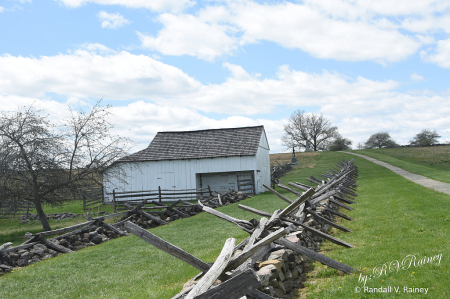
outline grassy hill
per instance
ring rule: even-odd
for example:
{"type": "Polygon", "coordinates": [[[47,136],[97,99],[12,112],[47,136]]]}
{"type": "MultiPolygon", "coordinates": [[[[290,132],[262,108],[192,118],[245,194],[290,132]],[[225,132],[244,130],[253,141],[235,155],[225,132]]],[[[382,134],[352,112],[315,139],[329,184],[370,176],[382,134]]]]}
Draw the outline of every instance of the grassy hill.
{"type": "MultiPolygon", "coordinates": [[[[447,255],[450,250],[450,218],[448,212],[449,196],[417,185],[380,166],[356,156],[356,161],[359,171],[357,204],[352,205],[356,210],[343,212],[356,219],[353,221],[340,220],[340,224],[352,229],[352,233],[332,231],[335,236],[355,245],[353,249],[343,248],[327,241],[321,246],[324,254],[352,266],[362,272],[349,275],[344,275],[315,262],[306,287],[298,296],[312,298],[406,298],[413,297],[448,298],[450,294],[447,283],[450,279],[450,263],[447,255]],[[372,288],[391,286],[400,288],[401,293],[386,293],[380,294],[356,293],[355,288],[364,286],[360,279],[379,272],[385,264],[395,265],[394,261],[401,261],[410,254],[419,257],[434,257],[442,254],[440,263],[427,263],[396,271],[381,270],[382,274],[367,281],[366,286],[372,288]],[[423,288],[428,288],[428,295],[403,293],[404,286],[423,288]]],[[[160,251],[134,236],[111,240],[101,245],[84,249],[74,253],[43,261],[6,275],[0,278],[0,298],[170,298],[177,293],[185,282],[198,273],[196,269],[160,251]]],[[[150,231],[207,262],[213,262],[218,255],[226,239],[233,236],[241,241],[248,235],[236,226],[205,213],[193,217],[178,220],[168,225],[155,228],[150,231]]],[[[298,167],[281,179],[286,182],[297,181],[307,184],[306,177],[321,174],[341,159],[351,159],[355,157],[342,153],[325,152],[314,156],[306,165],[315,164],[314,168],[298,167]]],[[[265,193],[241,202],[246,205],[267,211],[285,207],[285,202],[270,194],[265,193]]],[[[218,209],[237,218],[249,220],[256,216],[237,208],[237,203],[218,209]]],[[[280,190],[284,195],[292,196],[280,190]]]]}
{"type": "Polygon", "coordinates": [[[419,147],[403,148],[381,149],[368,149],[351,151],[353,152],[365,155],[401,168],[413,173],[422,175],[429,178],[443,182],[450,183],[450,146],[438,146],[436,147],[419,147]]]}

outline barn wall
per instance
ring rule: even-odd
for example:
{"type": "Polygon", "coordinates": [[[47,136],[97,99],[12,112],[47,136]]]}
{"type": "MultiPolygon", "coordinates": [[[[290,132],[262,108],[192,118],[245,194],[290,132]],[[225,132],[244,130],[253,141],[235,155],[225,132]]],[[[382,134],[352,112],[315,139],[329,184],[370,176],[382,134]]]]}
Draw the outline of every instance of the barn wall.
{"type": "Polygon", "coordinates": [[[270,162],[269,147],[268,142],[263,130],[263,134],[261,134],[261,138],[256,157],[255,183],[255,190],[257,194],[268,191],[263,187],[263,184],[270,186],[270,162]]]}
{"type": "Polygon", "coordinates": [[[104,179],[105,201],[112,202],[112,191],[115,187],[117,192],[147,190],[157,190],[159,185],[163,189],[169,190],[192,189],[196,188],[197,182],[196,173],[211,173],[232,172],[250,170],[256,170],[256,156],[243,156],[241,157],[226,157],[201,159],[179,160],[152,161],[129,163],[121,163],[105,172],[104,179]],[[128,182],[128,184],[121,181],[111,174],[116,170],[115,167],[121,167],[124,173],[119,177],[128,182]]]}

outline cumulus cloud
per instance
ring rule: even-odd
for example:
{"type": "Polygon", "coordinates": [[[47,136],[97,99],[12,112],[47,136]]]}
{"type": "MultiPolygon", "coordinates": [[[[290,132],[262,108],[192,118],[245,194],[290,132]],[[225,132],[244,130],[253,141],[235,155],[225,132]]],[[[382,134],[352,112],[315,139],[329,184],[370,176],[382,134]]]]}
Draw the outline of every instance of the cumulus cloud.
{"type": "Polygon", "coordinates": [[[165,55],[189,55],[210,61],[214,60],[215,57],[227,54],[231,54],[236,45],[236,39],[226,33],[230,32],[230,27],[213,23],[205,22],[191,15],[162,14],[158,17],[158,21],[164,25],[163,29],[159,31],[156,37],[151,36],[137,32],[143,47],[160,52],[165,55]]]}
{"type": "Polygon", "coordinates": [[[438,65],[443,68],[450,68],[450,39],[445,39],[447,40],[441,40],[437,42],[437,46],[434,52],[430,52],[424,51],[421,52],[421,56],[424,61],[434,63],[438,65]]]}
{"type": "Polygon", "coordinates": [[[8,55],[0,56],[0,106],[5,110],[15,110],[18,103],[28,104],[37,101],[41,107],[52,109],[52,113],[59,115],[66,104],[81,105],[90,98],[99,98],[103,95],[106,100],[124,100],[123,105],[114,109],[115,113],[114,120],[118,125],[117,132],[132,138],[141,145],[148,144],[156,132],[164,130],[188,130],[264,124],[268,132],[270,145],[274,151],[284,150],[281,143],[282,131],[287,117],[286,113],[274,120],[273,112],[282,107],[293,110],[320,106],[319,112],[330,118],[344,136],[350,138],[356,143],[379,131],[388,131],[398,137],[400,143],[405,143],[411,138],[408,129],[434,128],[439,132],[450,126],[450,106],[442,104],[450,102],[450,95],[422,94],[410,94],[397,91],[400,84],[394,80],[380,81],[371,80],[361,77],[351,78],[338,73],[323,71],[319,73],[309,73],[291,69],[288,65],[281,66],[273,78],[263,78],[257,74],[249,74],[242,66],[228,63],[222,65],[230,71],[230,76],[220,84],[202,84],[177,68],[143,55],[134,55],[125,51],[115,52],[100,44],[85,44],[82,48],[64,55],[34,58],[8,55]],[[59,104],[51,99],[53,94],[68,98],[67,103],[59,104]],[[205,115],[209,112],[223,115],[217,121],[205,115]],[[271,115],[269,121],[265,115],[271,115]],[[130,103],[125,100],[135,101],[130,103]]]}
{"type": "Polygon", "coordinates": [[[100,19],[102,28],[108,28],[113,29],[124,26],[125,25],[131,23],[126,19],[119,13],[111,14],[104,11],[100,11],[97,16],[100,19]]]}
{"type": "Polygon", "coordinates": [[[195,1],[187,0],[129,0],[58,0],[67,6],[72,7],[78,7],[84,4],[90,3],[94,3],[102,5],[120,5],[131,8],[144,8],[159,12],[168,11],[180,11],[195,4],[195,1]]]}
{"type": "Polygon", "coordinates": [[[408,36],[402,35],[398,30],[379,28],[371,23],[358,20],[353,21],[330,18],[326,15],[307,5],[294,4],[289,2],[273,5],[265,4],[263,5],[249,2],[243,6],[236,7],[234,22],[244,31],[241,43],[249,43],[264,40],[276,42],[287,48],[297,48],[307,52],[316,57],[328,59],[329,58],[348,61],[372,60],[380,62],[392,62],[401,60],[416,52],[420,46],[419,42],[408,36]]]}
{"type": "Polygon", "coordinates": [[[0,13],[4,11],[4,8],[0,6],[0,13]]]}
{"type": "Polygon", "coordinates": [[[47,93],[54,93],[71,97],[85,98],[92,97],[99,97],[104,94],[111,99],[126,100],[132,98],[142,98],[151,99],[155,97],[168,97],[181,94],[188,94],[198,89],[201,84],[177,68],[163,63],[144,55],[134,55],[126,52],[99,54],[98,49],[108,50],[95,43],[94,45],[84,45],[83,49],[76,50],[68,54],[61,54],[54,56],[42,56],[38,58],[6,55],[0,56],[0,94],[11,94],[28,97],[43,97],[47,93]]]}
{"type": "Polygon", "coordinates": [[[367,12],[368,8],[360,7],[352,2],[342,1],[335,5],[334,2],[322,2],[308,1],[304,4],[287,2],[261,4],[246,0],[227,2],[227,6],[207,6],[195,15],[187,14],[163,14],[156,19],[164,26],[155,36],[139,34],[143,46],[166,55],[191,55],[202,59],[211,60],[218,56],[231,54],[237,47],[247,44],[268,41],[277,43],[285,47],[303,50],[318,58],[352,61],[372,60],[381,63],[395,62],[406,58],[416,52],[423,43],[423,39],[403,34],[398,30],[400,26],[385,18],[372,19],[372,15],[367,12]]]}

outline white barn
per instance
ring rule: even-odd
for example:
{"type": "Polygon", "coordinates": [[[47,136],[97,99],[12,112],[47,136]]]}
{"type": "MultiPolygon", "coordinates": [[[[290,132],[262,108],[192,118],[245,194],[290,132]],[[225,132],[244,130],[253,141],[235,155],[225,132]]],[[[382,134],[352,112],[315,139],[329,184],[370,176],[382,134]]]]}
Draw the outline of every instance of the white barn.
{"type": "Polygon", "coordinates": [[[104,172],[104,194],[106,202],[111,202],[113,189],[119,192],[155,190],[159,187],[164,190],[177,190],[205,188],[209,185],[212,191],[220,192],[232,189],[245,192],[250,191],[257,194],[266,191],[262,184],[270,185],[270,168],[269,147],[265,131],[263,126],[203,130],[195,131],[159,132],[146,149],[140,151],[120,159],[104,172]],[[117,176],[117,166],[122,171],[121,177],[117,176]]]}

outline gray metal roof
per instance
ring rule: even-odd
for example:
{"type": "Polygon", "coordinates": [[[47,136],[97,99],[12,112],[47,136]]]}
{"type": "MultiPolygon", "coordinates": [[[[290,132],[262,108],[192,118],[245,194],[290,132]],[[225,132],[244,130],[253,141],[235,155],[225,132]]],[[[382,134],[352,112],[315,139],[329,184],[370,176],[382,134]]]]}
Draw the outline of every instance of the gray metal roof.
{"type": "Polygon", "coordinates": [[[116,162],[127,162],[148,161],[165,160],[206,158],[236,156],[249,156],[256,155],[258,148],[261,136],[264,130],[262,126],[216,129],[193,131],[159,132],[157,134],[148,147],[145,149],[120,159],[116,162]]]}

